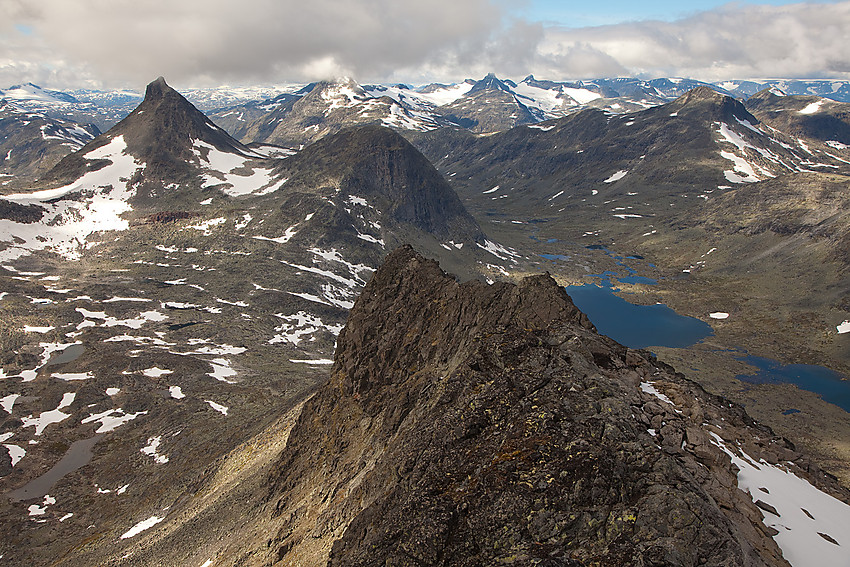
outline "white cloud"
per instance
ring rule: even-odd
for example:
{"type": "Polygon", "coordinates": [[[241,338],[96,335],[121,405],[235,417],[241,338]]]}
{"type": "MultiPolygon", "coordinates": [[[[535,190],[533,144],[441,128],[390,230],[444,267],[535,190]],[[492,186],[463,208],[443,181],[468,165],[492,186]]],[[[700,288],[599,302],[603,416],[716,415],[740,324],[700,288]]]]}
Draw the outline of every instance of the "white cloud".
{"type": "Polygon", "coordinates": [[[175,84],[236,81],[312,80],[345,73],[363,79],[390,76],[395,70],[438,61],[443,53],[459,54],[481,52],[493,32],[501,26],[502,11],[488,0],[430,0],[426,2],[400,2],[396,0],[257,0],[148,0],[142,3],[135,0],[77,0],[45,0],[24,4],[22,0],[0,0],[0,13],[12,15],[0,27],[0,46],[9,59],[0,63],[0,75],[41,66],[45,76],[56,60],[66,61],[87,75],[140,85],[162,74],[175,84]],[[14,25],[31,26],[31,35],[21,34],[14,25]]]}
{"type": "Polygon", "coordinates": [[[708,80],[773,77],[850,77],[850,2],[796,4],[783,6],[731,4],[675,21],[644,21],[573,29],[508,18],[509,9],[523,0],[431,0],[427,2],[388,0],[151,0],[141,3],[134,0],[0,0],[0,86],[28,80],[55,87],[98,84],[139,87],[161,74],[178,88],[208,84],[306,81],[348,74],[362,81],[403,81],[456,80],[490,73],[518,78],[527,73],[551,79],[638,75],[655,76],[686,76],[708,80]]]}
{"type": "Polygon", "coordinates": [[[551,72],[561,71],[562,76],[591,76],[608,73],[614,63],[633,74],[653,76],[686,76],[709,80],[770,77],[847,77],[850,70],[850,45],[845,41],[850,35],[850,2],[819,4],[797,4],[782,6],[744,6],[732,4],[673,22],[647,21],[577,29],[549,28],[539,47],[537,64],[551,72]],[[585,63],[585,69],[563,63],[564,58],[578,50],[597,54],[598,61],[594,64],[585,63]]]}

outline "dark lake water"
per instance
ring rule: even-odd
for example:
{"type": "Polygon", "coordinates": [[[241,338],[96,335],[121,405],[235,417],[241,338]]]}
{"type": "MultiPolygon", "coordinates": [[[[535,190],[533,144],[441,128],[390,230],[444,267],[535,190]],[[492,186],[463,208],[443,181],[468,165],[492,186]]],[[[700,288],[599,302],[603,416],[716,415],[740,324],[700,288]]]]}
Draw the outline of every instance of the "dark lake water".
{"type": "Polygon", "coordinates": [[[48,361],[47,366],[62,364],[75,360],[86,350],[83,344],[74,344],[67,347],[60,352],[54,353],[48,361]]]}
{"type": "Polygon", "coordinates": [[[755,374],[735,376],[737,379],[750,383],[763,384],[791,383],[802,389],[819,394],[825,401],[835,404],[850,413],[850,381],[843,380],[842,375],[832,370],[821,366],[800,364],[790,364],[786,365],[771,359],[749,355],[738,359],[760,369],[755,374]]]}
{"type": "Polygon", "coordinates": [[[642,276],[626,276],[624,277],[618,277],[617,280],[622,283],[633,284],[657,285],[657,280],[655,279],[642,276]]]}
{"type": "Polygon", "coordinates": [[[45,496],[58,481],[66,475],[88,464],[93,455],[92,449],[103,435],[96,435],[91,438],[77,441],[71,444],[61,460],[51,469],[22,487],[6,494],[13,501],[28,500],[45,496]]]}
{"type": "Polygon", "coordinates": [[[680,348],[688,347],[713,334],[710,324],[695,318],[680,315],[665,305],[659,304],[646,306],[633,304],[614,294],[612,287],[602,287],[592,284],[577,286],[567,286],[566,290],[577,307],[583,311],[600,332],[631,348],[645,348],[653,346],[680,348]]]}

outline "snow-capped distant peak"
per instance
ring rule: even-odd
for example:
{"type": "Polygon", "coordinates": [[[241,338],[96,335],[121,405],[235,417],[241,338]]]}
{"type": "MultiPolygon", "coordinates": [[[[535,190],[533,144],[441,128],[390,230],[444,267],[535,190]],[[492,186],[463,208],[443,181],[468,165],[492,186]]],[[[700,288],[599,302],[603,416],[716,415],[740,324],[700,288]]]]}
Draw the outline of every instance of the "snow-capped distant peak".
{"type": "Polygon", "coordinates": [[[21,85],[14,85],[4,90],[0,90],[0,98],[4,98],[8,100],[23,101],[32,101],[56,103],[59,102],[78,102],[74,98],[69,95],[62,93],[46,90],[32,83],[28,83],[21,85]]]}

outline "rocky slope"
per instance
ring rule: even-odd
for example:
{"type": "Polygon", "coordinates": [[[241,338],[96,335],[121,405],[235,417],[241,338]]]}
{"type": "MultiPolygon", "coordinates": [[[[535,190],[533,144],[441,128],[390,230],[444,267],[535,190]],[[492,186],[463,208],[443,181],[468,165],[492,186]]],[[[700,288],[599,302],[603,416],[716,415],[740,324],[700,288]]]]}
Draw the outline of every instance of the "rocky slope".
{"type": "Polygon", "coordinates": [[[335,81],[316,83],[311,90],[296,98],[289,98],[242,129],[236,130],[242,132],[241,141],[255,143],[270,143],[296,149],[347,127],[378,124],[401,129],[429,130],[449,123],[433,112],[422,112],[387,96],[373,95],[365,91],[363,87],[351,79],[346,78],[335,81]]]}
{"type": "Polygon", "coordinates": [[[698,218],[704,219],[711,230],[723,233],[744,233],[752,236],[767,231],[784,236],[805,235],[813,238],[826,240],[833,260],[839,260],[843,265],[850,266],[850,220],[846,217],[850,203],[850,180],[847,176],[813,172],[791,176],[783,176],[726,192],[710,203],[699,213],[698,218]],[[739,212],[733,216],[727,214],[731,209],[739,212]]]}
{"type": "Polygon", "coordinates": [[[10,565],[99,564],[118,547],[122,556],[134,550],[141,528],[167,518],[198,491],[216,462],[272,424],[325,380],[336,340],[349,308],[387,251],[388,242],[410,241],[475,275],[484,261],[501,264],[454,193],[416,150],[395,134],[377,128],[342,133],[325,148],[306,149],[292,162],[254,157],[162,82],[155,80],[139,110],[61,165],[39,190],[0,199],[0,258],[0,493],[0,555],[10,565]]]}
{"type": "Polygon", "coordinates": [[[93,126],[83,127],[67,120],[55,119],[34,111],[28,111],[10,102],[0,100],[0,188],[18,188],[32,182],[45,173],[67,155],[78,150],[101,132],[93,126]]]}
{"type": "MultiPolygon", "coordinates": [[[[546,275],[524,279],[519,285],[460,283],[408,248],[394,252],[365,288],[339,338],[331,380],[305,406],[269,482],[269,498],[281,527],[268,543],[269,553],[254,554],[248,564],[313,565],[593,565],[785,565],[782,552],[798,561],[804,551],[768,525],[789,524],[792,512],[768,486],[749,495],[739,489],[741,459],[805,479],[847,501],[848,494],[816,469],[787,442],[751,420],[741,408],[709,394],[642,351],[632,351],[597,333],[560,287],[546,275]]],[[[833,524],[818,549],[836,545],[828,540],[846,537],[840,524],[833,524]]]]}
{"type": "Polygon", "coordinates": [[[781,97],[769,89],[765,89],[747,99],[745,103],[748,109],[761,120],[771,126],[792,136],[811,139],[823,142],[833,149],[842,149],[850,144],[850,105],[846,102],[839,102],[817,96],[790,95],[781,97]]]}
{"type": "Polygon", "coordinates": [[[636,218],[666,215],[671,211],[659,205],[666,199],[686,193],[693,197],[706,195],[720,187],[752,182],[791,172],[823,168],[838,172],[847,169],[842,157],[807,147],[805,143],[760,125],[741,103],[701,86],[673,102],[639,112],[613,115],[596,110],[585,110],[558,120],[516,128],[487,137],[477,137],[467,132],[442,130],[408,136],[441,171],[456,179],[455,186],[469,208],[498,214],[500,210],[510,210],[528,217],[554,214],[567,204],[596,209],[602,214],[622,205],[614,214],[632,214],[636,218]]]}

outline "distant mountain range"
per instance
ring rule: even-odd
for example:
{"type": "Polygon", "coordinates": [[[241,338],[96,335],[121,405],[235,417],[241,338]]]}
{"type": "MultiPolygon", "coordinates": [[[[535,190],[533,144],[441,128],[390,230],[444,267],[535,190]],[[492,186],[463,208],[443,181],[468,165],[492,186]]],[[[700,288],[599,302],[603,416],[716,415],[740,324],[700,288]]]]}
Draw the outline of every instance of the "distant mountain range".
{"type": "Polygon", "coordinates": [[[436,565],[801,565],[810,554],[841,567],[850,536],[850,414],[800,385],[742,382],[754,357],[850,370],[850,208],[850,104],[820,95],[781,92],[801,88],[843,92],[837,83],[706,84],[687,80],[509,81],[490,75],[456,84],[362,85],[351,79],[266,89],[210,89],[181,94],[158,77],[143,92],[48,91],[30,84],[7,89],[0,105],[0,499],[0,557],[10,565],[436,565]],[[686,348],[653,342],[651,352],[601,336],[563,288],[591,288],[632,307],[698,321],[707,331],[703,341],[686,348]]]}
{"type": "MultiPolygon", "coordinates": [[[[358,95],[361,102],[386,96],[392,98],[407,111],[429,111],[442,107],[462,107],[464,97],[474,98],[477,93],[488,91],[500,91],[514,97],[523,110],[514,120],[523,124],[528,118],[522,115],[527,111],[534,121],[556,117],[588,106],[607,109],[613,112],[624,112],[670,101],[698,86],[707,86],[723,94],[745,99],[767,88],[785,95],[812,95],[842,102],[850,102],[850,80],[753,80],[710,83],[691,79],[661,78],[646,80],[631,78],[611,78],[571,81],[538,80],[531,75],[518,82],[499,78],[492,74],[480,80],[468,79],[460,83],[445,84],[435,83],[416,87],[402,84],[363,85],[358,95]]],[[[96,124],[101,130],[105,130],[135,108],[142,101],[143,93],[129,90],[106,91],[86,89],[52,90],[28,83],[0,89],[0,98],[55,117],[96,124]]],[[[282,103],[307,95],[316,85],[292,84],[266,87],[238,87],[194,88],[181,91],[186,98],[201,110],[223,120],[228,115],[242,117],[234,121],[250,121],[258,116],[251,109],[271,110],[282,103]]],[[[428,120],[420,116],[407,123],[416,128],[428,124],[428,120]]],[[[347,84],[356,92],[359,87],[349,78],[330,83],[347,84]]],[[[462,113],[456,116],[461,125],[467,124],[462,113]]],[[[229,132],[238,130],[222,123],[229,132]]],[[[403,120],[399,119],[398,126],[404,127],[403,120]]]]}

